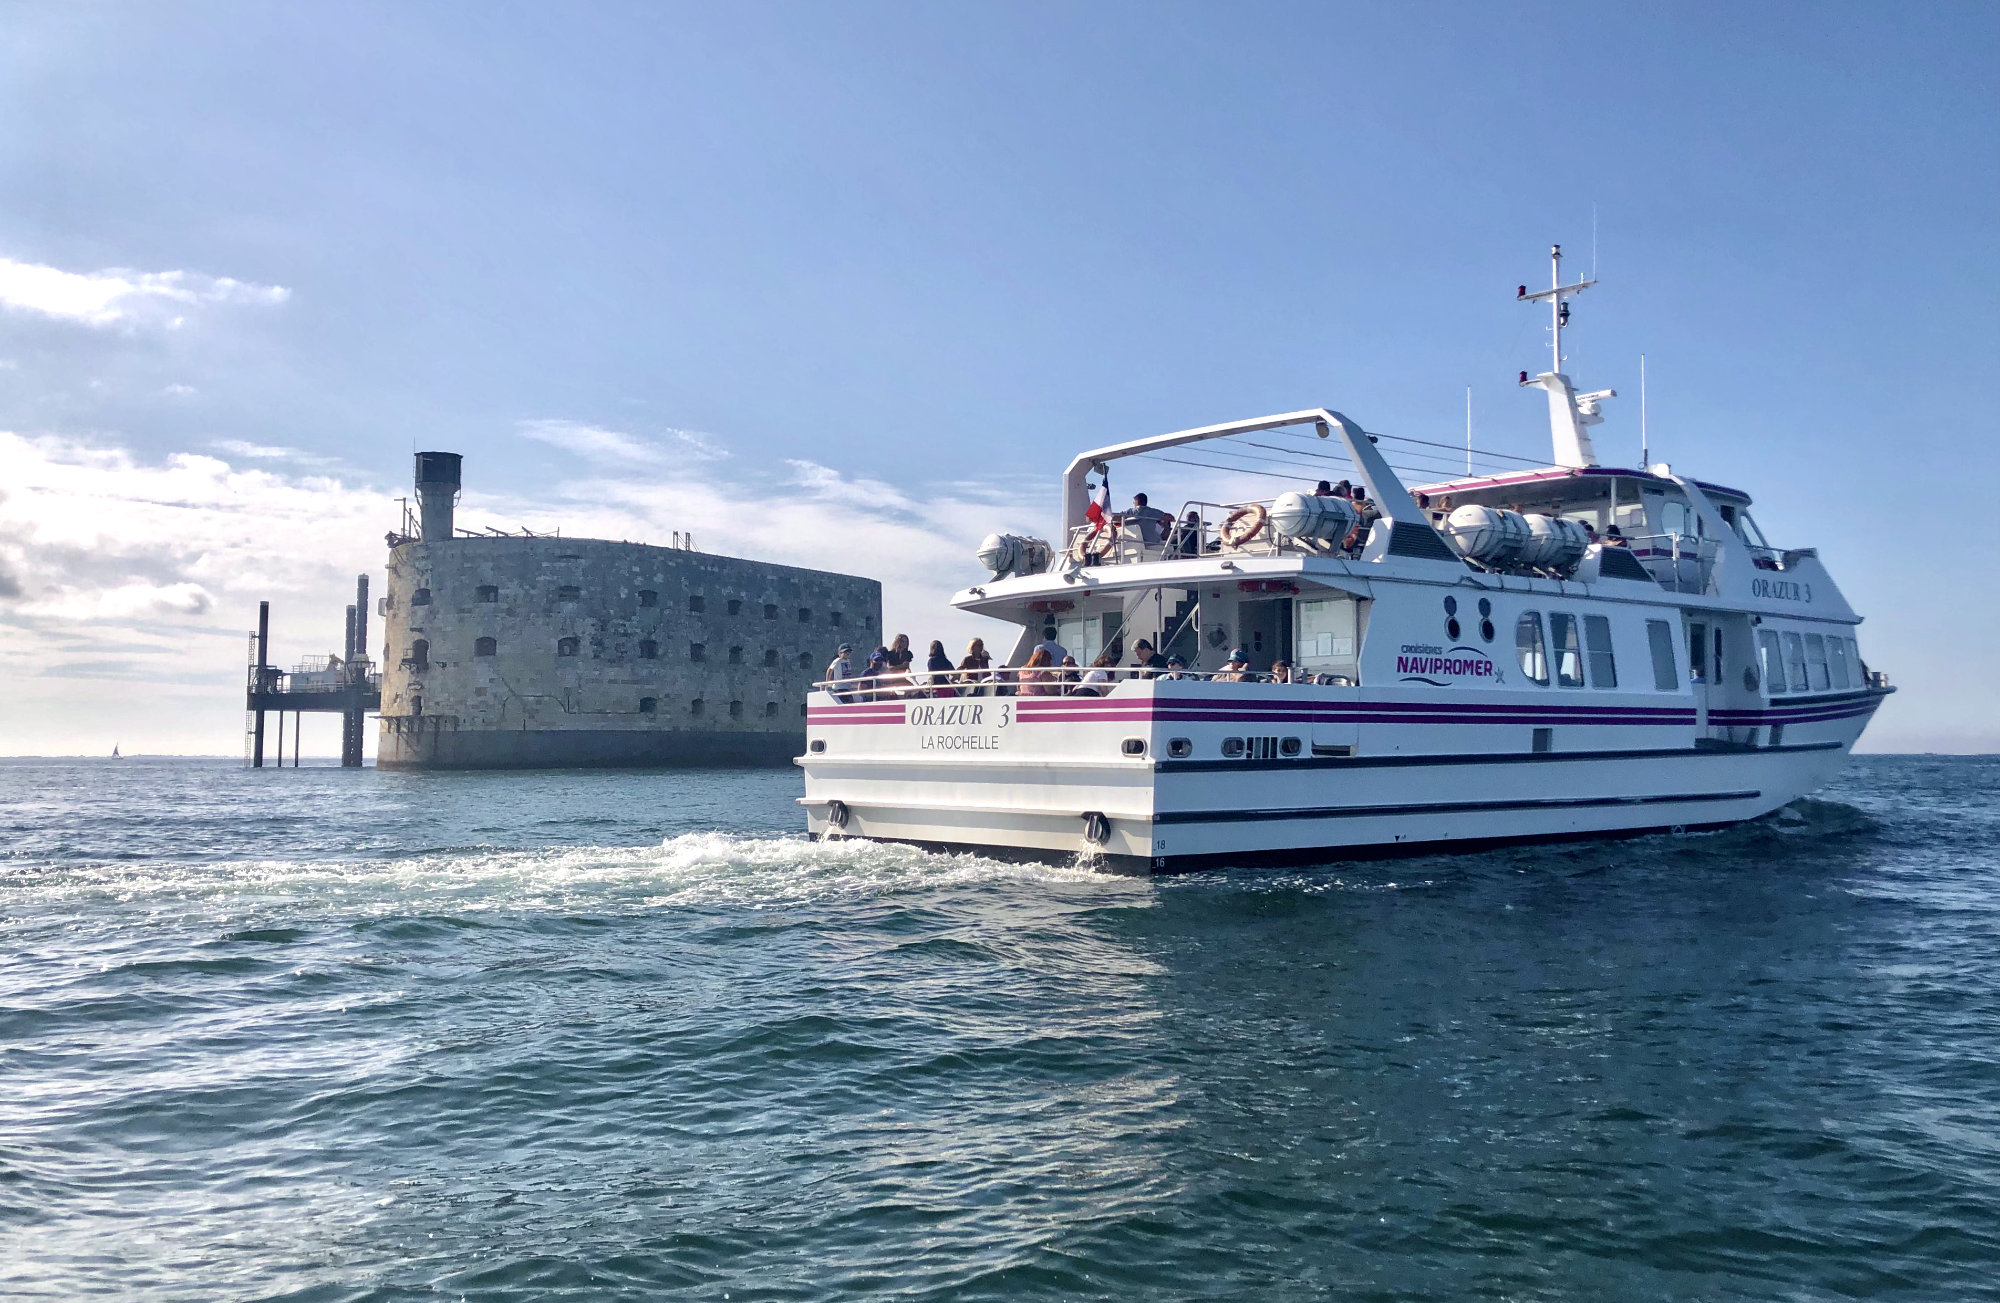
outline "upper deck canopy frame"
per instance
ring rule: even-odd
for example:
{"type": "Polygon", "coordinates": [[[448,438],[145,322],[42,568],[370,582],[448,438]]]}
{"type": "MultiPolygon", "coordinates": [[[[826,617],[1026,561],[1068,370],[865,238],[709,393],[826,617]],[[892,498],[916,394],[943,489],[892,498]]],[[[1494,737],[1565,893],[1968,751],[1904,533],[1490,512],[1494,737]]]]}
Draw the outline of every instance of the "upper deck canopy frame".
{"type": "Polygon", "coordinates": [[[1062,494],[1062,538],[1087,522],[1089,476],[1106,474],[1111,463],[1122,459],[1231,436],[1295,426],[1313,425],[1322,439],[1338,433],[1378,509],[1387,520],[1433,529],[1430,521],[1376,447],[1373,437],[1344,415],[1327,408],[1317,408],[1181,431],[1122,443],[1082,453],[1070,463],[1064,475],[1062,494]]]}

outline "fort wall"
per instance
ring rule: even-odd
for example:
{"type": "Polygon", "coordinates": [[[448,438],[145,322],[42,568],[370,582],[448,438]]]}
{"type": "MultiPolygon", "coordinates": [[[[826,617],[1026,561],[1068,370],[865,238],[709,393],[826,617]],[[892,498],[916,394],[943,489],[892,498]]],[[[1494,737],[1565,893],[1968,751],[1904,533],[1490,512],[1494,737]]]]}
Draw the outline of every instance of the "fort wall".
{"type": "Polygon", "coordinates": [[[385,632],[378,765],[384,768],[462,768],[785,763],[804,749],[806,691],[843,641],[864,650],[881,641],[881,585],[870,579],[668,548],[599,540],[497,536],[400,540],[391,548],[381,612],[385,632]]]}

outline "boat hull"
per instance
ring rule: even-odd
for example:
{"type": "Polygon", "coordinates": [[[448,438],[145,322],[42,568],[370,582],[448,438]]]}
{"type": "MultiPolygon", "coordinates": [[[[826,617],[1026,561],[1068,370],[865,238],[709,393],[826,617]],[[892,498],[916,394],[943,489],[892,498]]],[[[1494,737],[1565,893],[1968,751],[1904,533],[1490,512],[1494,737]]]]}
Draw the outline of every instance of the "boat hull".
{"type": "Polygon", "coordinates": [[[1296,688],[1248,692],[1239,684],[1128,684],[1105,700],[1024,701],[1005,707],[1007,726],[993,727],[1002,703],[990,700],[981,723],[941,730],[920,703],[819,704],[808,733],[826,749],[802,757],[810,831],[1049,859],[1083,858],[1118,871],[1175,872],[1225,864],[1312,863],[1719,828],[1765,815],[1825,784],[1837,771],[1886,691],[1874,689],[1793,702],[1731,725],[1740,742],[1701,737],[1691,713],[1606,702],[1585,714],[1565,703],[1562,717],[1497,707],[1489,716],[1440,716],[1432,699],[1296,688]],[[1236,738],[1248,743],[1240,757],[1220,754],[1236,738]]]}

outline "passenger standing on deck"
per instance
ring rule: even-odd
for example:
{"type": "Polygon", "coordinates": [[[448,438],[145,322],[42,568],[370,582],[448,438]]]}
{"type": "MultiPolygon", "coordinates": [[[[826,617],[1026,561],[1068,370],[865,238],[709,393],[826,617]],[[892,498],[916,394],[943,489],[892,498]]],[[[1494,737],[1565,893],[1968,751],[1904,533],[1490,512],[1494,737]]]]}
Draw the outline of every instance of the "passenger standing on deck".
{"type": "Polygon", "coordinates": [[[989,695],[991,691],[991,657],[984,645],[983,639],[973,638],[968,645],[966,655],[959,665],[960,677],[967,695],[989,695]]]}
{"type": "Polygon", "coordinates": [[[1172,520],[1170,514],[1150,506],[1147,495],[1143,492],[1134,495],[1132,508],[1125,518],[1132,523],[1142,544],[1155,547],[1163,541],[1166,531],[1172,520]]]}
{"type": "MultiPolygon", "coordinates": [[[[829,664],[824,673],[824,679],[836,684],[855,677],[855,668],[851,658],[851,645],[844,643],[839,645],[836,656],[829,664]]],[[[830,690],[836,701],[845,701],[849,699],[836,687],[830,690]]]]}
{"type": "Polygon", "coordinates": [[[1053,622],[1045,624],[1043,641],[1037,645],[1035,650],[1045,652],[1049,659],[1047,663],[1051,665],[1058,665],[1071,653],[1056,640],[1056,627],[1053,622]]]}
{"type": "Polygon", "coordinates": [[[1055,672],[1051,656],[1044,646],[1037,646],[1025,666],[1017,671],[1018,696],[1039,696],[1056,695],[1058,690],[1049,680],[1055,672]]]}
{"type": "Polygon", "coordinates": [[[1155,677],[1158,673],[1166,668],[1166,662],[1156,651],[1150,641],[1142,638],[1135,645],[1135,656],[1134,667],[1142,672],[1136,677],[1147,678],[1155,677]]]}
{"type": "Polygon", "coordinates": [[[951,685],[953,665],[940,640],[934,640],[930,645],[927,661],[927,672],[933,697],[953,697],[959,695],[957,690],[951,685]]]}

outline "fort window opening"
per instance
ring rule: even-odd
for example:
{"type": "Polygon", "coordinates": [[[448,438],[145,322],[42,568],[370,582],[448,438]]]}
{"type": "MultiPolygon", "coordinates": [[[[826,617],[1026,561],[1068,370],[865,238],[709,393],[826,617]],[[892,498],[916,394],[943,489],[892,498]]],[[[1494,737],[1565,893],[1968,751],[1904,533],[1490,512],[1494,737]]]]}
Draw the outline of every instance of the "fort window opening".
{"type": "Polygon", "coordinates": [[[779,653],[774,648],[766,651],[764,658],[764,665],[767,667],[776,667],[779,662],[779,653]]]}
{"type": "Polygon", "coordinates": [[[729,713],[731,718],[741,718],[743,714],[743,703],[739,700],[734,700],[729,703],[729,713]]]}
{"type": "Polygon", "coordinates": [[[798,622],[802,624],[809,623],[811,616],[811,612],[809,608],[798,608],[798,622]]]}
{"type": "Polygon", "coordinates": [[[802,652],[798,654],[797,662],[798,668],[802,670],[808,670],[812,669],[813,659],[811,652],[802,652]]]}
{"type": "Polygon", "coordinates": [[[580,600],[581,595],[579,587],[571,585],[559,586],[557,597],[560,602],[575,602],[580,600]]]}
{"type": "Polygon", "coordinates": [[[639,605],[643,608],[658,607],[659,594],[653,590],[640,590],[638,594],[639,605]]]}
{"type": "Polygon", "coordinates": [[[492,637],[480,637],[475,640],[474,649],[474,657],[491,657],[496,655],[497,649],[496,639],[492,637]]]}
{"type": "Polygon", "coordinates": [[[690,714],[696,716],[702,716],[705,712],[705,702],[700,699],[695,699],[690,702],[690,714]]]}
{"type": "Polygon", "coordinates": [[[476,600],[481,603],[497,603],[498,597],[498,588],[494,585],[481,585],[476,590],[476,600]]]}
{"type": "Polygon", "coordinates": [[[730,664],[739,664],[743,663],[743,648],[740,646],[732,646],[729,650],[729,654],[728,659],[730,664]]]}
{"type": "Polygon", "coordinates": [[[778,617],[778,607],[774,604],[767,604],[764,607],[764,618],[767,620],[776,620],[778,617]]]}
{"type": "Polygon", "coordinates": [[[657,710],[657,697],[640,697],[639,704],[639,712],[648,715],[655,714],[657,710]]]}
{"type": "Polygon", "coordinates": [[[705,598],[701,595],[690,595],[687,600],[687,605],[690,612],[699,613],[705,611],[705,598]]]}
{"type": "Polygon", "coordinates": [[[411,599],[411,606],[417,606],[427,605],[431,603],[431,591],[427,588],[416,588],[412,594],[411,599]]]}
{"type": "Polygon", "coordinates": [[[842,623],[842,613],[838,611],[831,611],[829,617],[831,627],[840,627],[842,623]]]}
{"type": "Polygon", "coordinates": [[[691,643],[689,650],[689,660],[698,662],[705,660],[705,645],[700,643],[691,643]]]}
{"type": "Polygon", "coordinates": [[[775,701],[768,701],[765,705],[764,715],[768,718],[774,717],[778,714],[779,708],[779,703],[775,701]]]}
{"type": "Polygon", "coordinates": [[[423,669],[427,667],[428,661],[429,642],[424,639],[417,639],[411,645],[409,656],[410,667],[414,669],[423,669]]]}
{"type": "Polygon", "coordinates": [[[580,639],[576,637],[565,637],[559,639],[557,643],[557,656],[562,657],[574,657],[579,654],[580,646],[580,639]]]}
{"type": "Polygon", "coordinates": [[[732,616],[740,614],[742,605],[741,599],[729,599],[727,606],[727,613],[732,616]]]}
{"type": "Polygon", "coordinates": [[[658,645],[656,641],[648,640],[642,640],[638,645],[638,654],[641,659],[653,660],[658,658],[658,645]]]}

